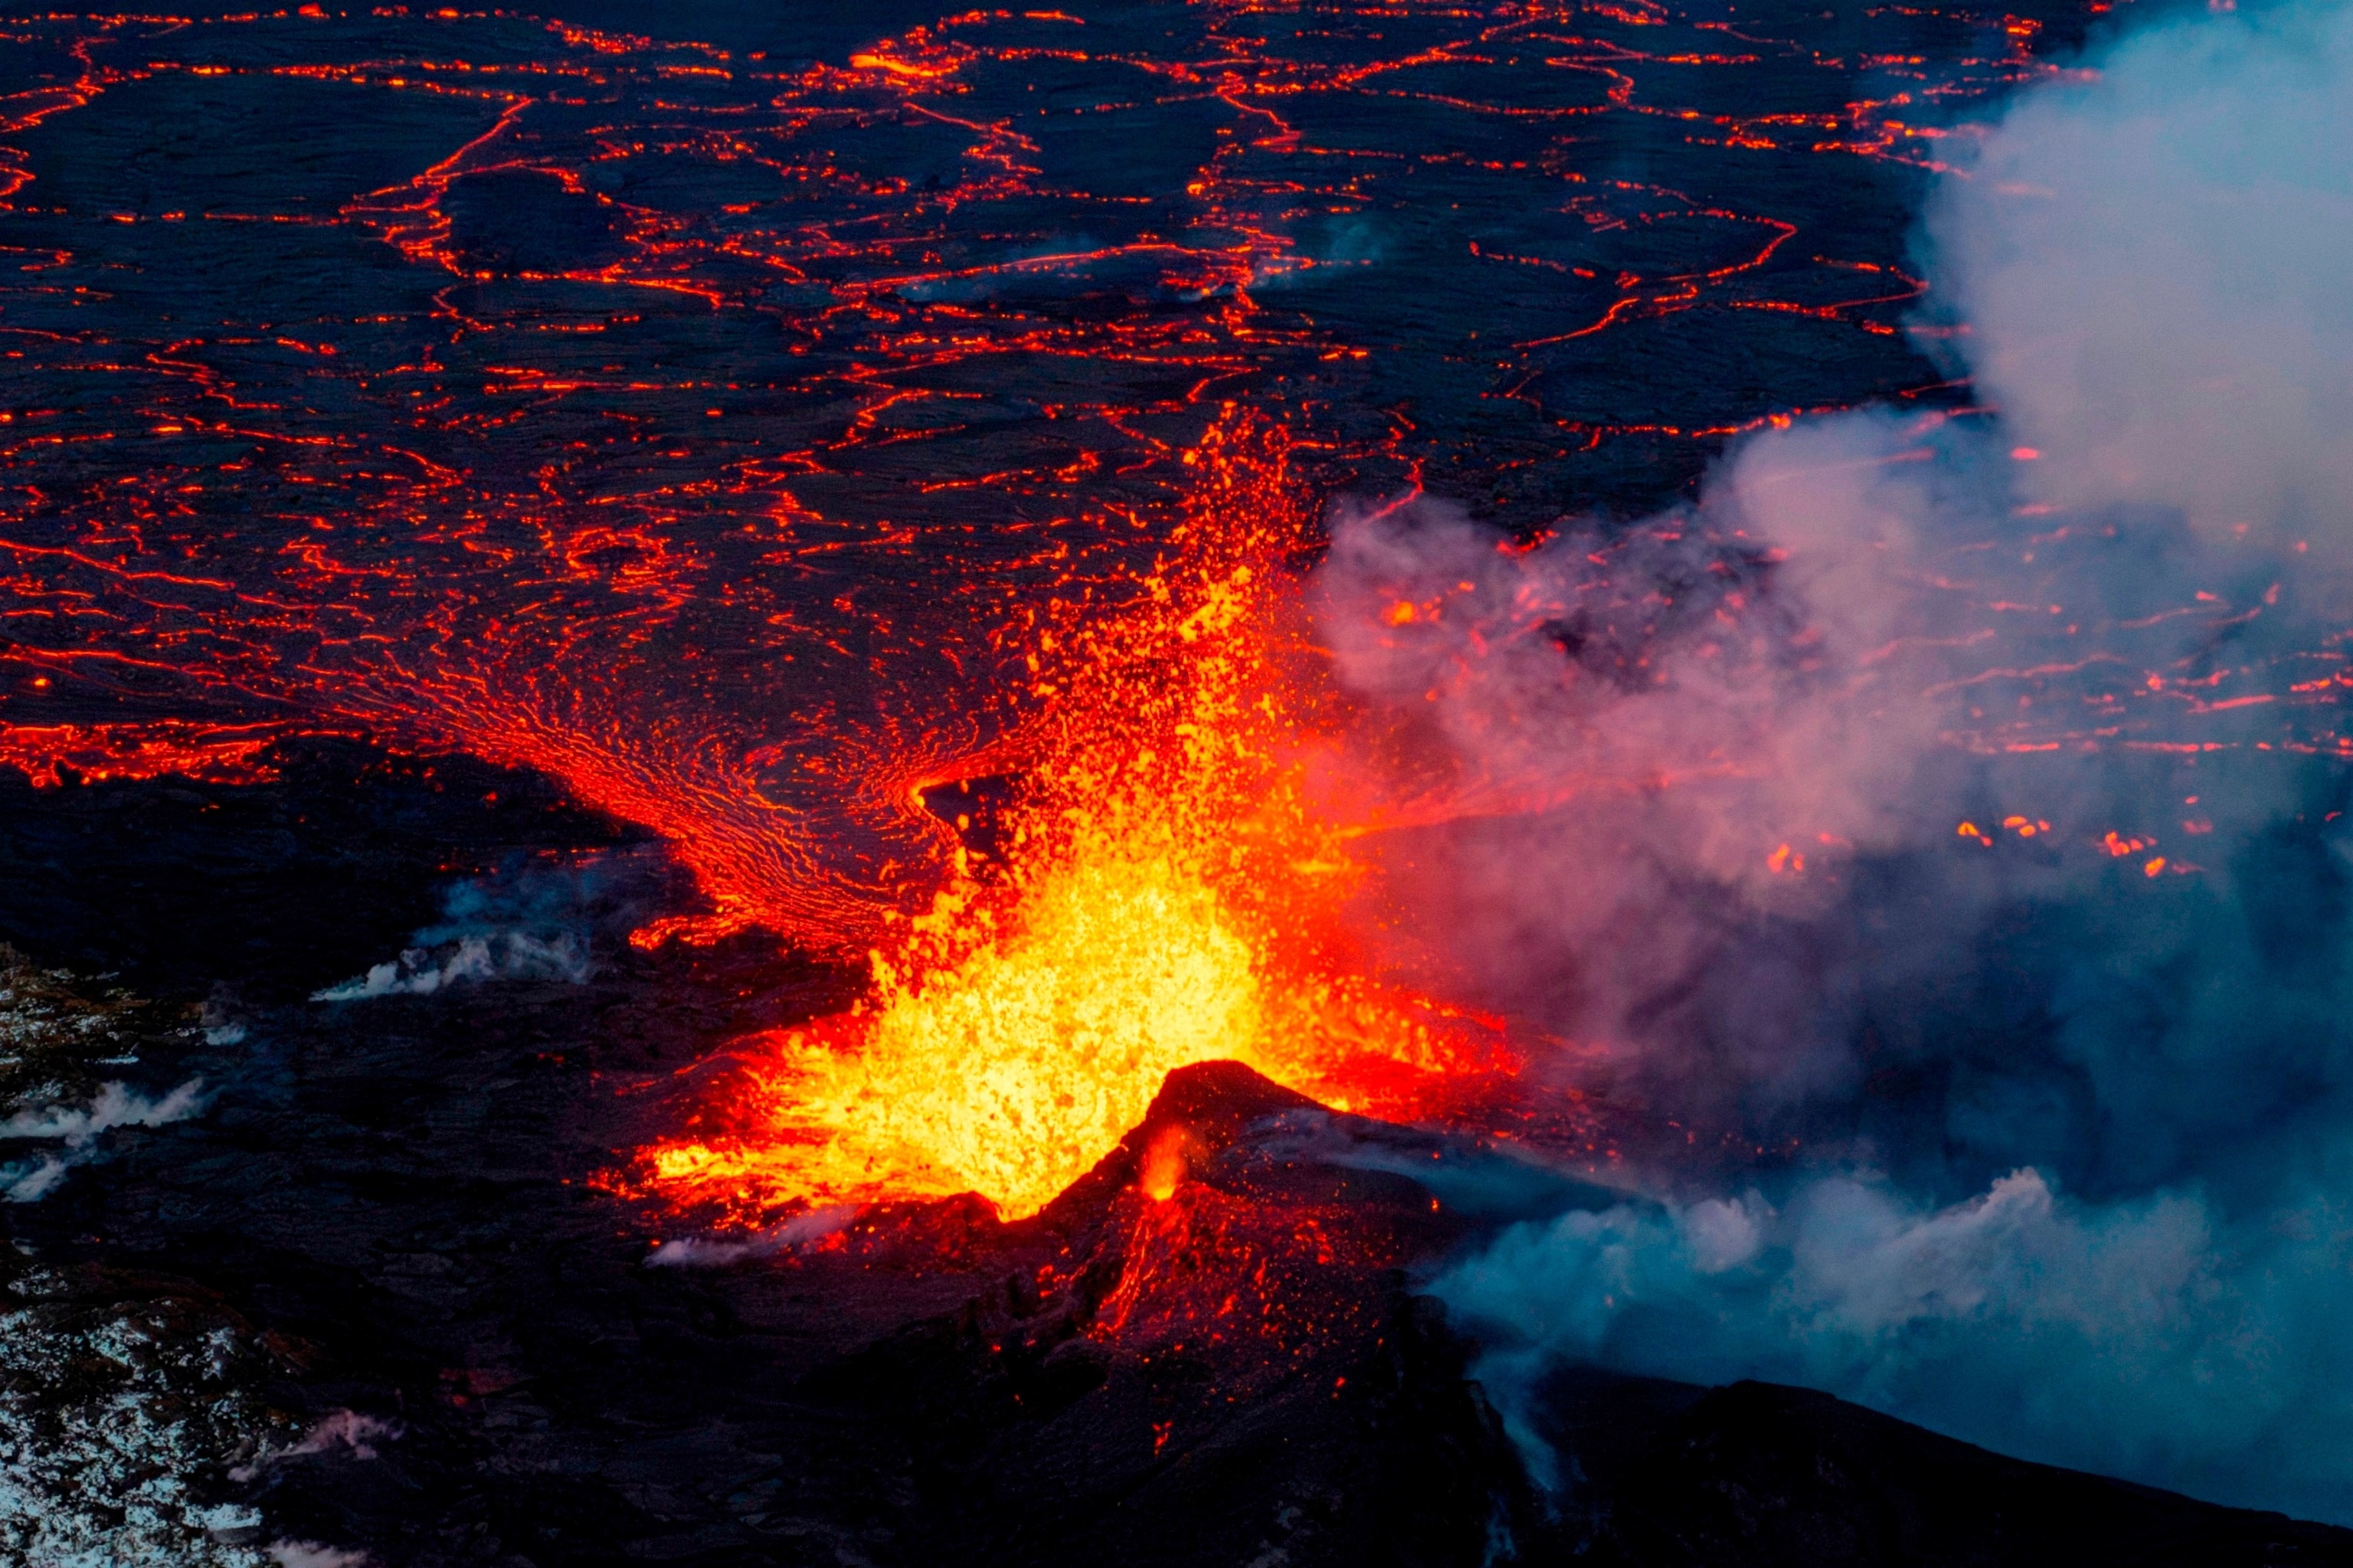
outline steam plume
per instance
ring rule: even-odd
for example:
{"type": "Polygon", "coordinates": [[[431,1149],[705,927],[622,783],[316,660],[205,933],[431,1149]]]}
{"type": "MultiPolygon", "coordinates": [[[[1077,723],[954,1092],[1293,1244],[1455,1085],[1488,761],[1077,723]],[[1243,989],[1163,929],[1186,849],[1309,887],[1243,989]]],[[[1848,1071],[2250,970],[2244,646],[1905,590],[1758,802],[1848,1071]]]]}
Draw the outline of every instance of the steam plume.
{"type": "Polygon", "coordinates": [[[2353,843],[2337,689],[2353,527],[2353,7],[2310,5],[2154,26],[2015,102],[1927,211],[1928,269],[1987,410],[1960,416],[1870,409],[1761,434],[1728,454],[1695,503],[1635,524],[1575,524],[1522,548],[1435,501],[1337,515],[1318,609],[1343,679],[1388,726],[1332,787],[1373,790],[1402,826],[1378,842],[1396,908],[1419,913],[1396,960],[1433,966],[1612,1056],[1622,1095],[1767,1160],[1658,1163],[1644,1198],[1510,1229],[1434,1282],[1492,1347],[1482,1375],[1534,1444],[1545,1367],[1573,1358],[1703,1381],[1752,1374],[1814,1384],[1992,1446],[2242,1502],[2353,1522],[2353,843]]]}
{"type": "Polygon", "coordinates": [[[343,1002],[397,995],[428,995],[462,982],[509,980],[585,983],[593,972],[592,948],[603,929],[626,921],[647,870],[634,856],[587,857],[576,864],[558,867],[525,866],[515,874],[454,884],[443,893],[443,920],[416,932],[397,959],[371,966],[364,974],[312,993],[312,1001],[343,1002]]]}
{"type": "Polygon", "coordinates": [[[57,1103],[20,1110],[0,1122],[0,1140],[59,1140],[62,1152],[43,1154],[32,1161],[0,1165],[0,1202],[37,1202],[62,1182],[70,1169],[96,1156],[96,1143],[106,1131],[123,1127],[157,1128],[188,1118],[204,1109],[203,1079],[185,1082],[154,1102],[114,1081],[105,1082],[85,1108],[57,1103]]]}

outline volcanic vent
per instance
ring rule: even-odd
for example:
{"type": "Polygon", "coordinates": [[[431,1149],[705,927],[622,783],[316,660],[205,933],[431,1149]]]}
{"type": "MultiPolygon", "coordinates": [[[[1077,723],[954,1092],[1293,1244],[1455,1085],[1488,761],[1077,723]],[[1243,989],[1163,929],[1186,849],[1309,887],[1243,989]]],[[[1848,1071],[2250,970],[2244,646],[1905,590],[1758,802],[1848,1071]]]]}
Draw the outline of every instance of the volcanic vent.
{"type": "Polygon", "coordinates": [[[2342,293],[2352,47],[2339,7],[2211,7],[2112,48],[2124,0],[2027,6],[1094,3],[1029,12],[579,0],[576,12],[321,5],[189,16],[26,13],[0,30],[0,1560],[264,1568],[1429,1563],[2344,1562],[2343,1535],[2000,1457],[1798,1387],[1833,1391],[2020,1456],[2353,1520],[2345,1184],[2353,983],[2342,293]]]}

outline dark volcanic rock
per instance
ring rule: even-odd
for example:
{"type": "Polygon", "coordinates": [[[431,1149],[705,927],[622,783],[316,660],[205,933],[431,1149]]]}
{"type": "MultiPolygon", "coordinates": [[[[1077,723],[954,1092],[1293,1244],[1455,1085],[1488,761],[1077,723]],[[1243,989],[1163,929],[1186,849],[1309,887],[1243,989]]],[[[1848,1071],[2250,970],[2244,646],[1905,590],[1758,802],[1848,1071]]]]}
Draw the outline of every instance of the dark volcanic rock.
{"type": "Polygon", "coordinates": [[[1599,1565],[1740,1564],[1746,1568],[1905,1565],[1936,1568],[2110,1564],[2172,1568],[2353,1563],[2353,1531],[2295,1521],[2274,1513],[2220,1508],[2126,1482],[2010,1459],[1809,1390],[1746,1382],[1714,1390],[1582,1369],[1562,1374],[1553,1384],[1554,1436],[1584,1474],[1575,1502],[1579,1560],[1599,1565]]]}
{"type": "Polygon", "coordinates": [[[562,845],[566,850],[649,842],[649,835],[577,807],[541,775],[492,767],[462,756],[407,757],[334,736],[299,736],[279,743],[263,756],[277,777],[268,783],[227,786],[172,777],[72,782],[63,789],[37,789],[21,771],[0,767],[0,938],[48,963],[119,972],[138,987],[197,990],[232,977],[257,1001],[288,1000],[355,971],[397,948],[454,873],[480,872],[562,845]]]}
{"type": "MultiPolygon", "coordinates": [[[[1716,1392],[1579,1373],[1553,1389],[1553,1434],[1578,1479],[1567,1498],[1542,1498],[1466,1370],[1467,1351],[1411,1273],[1496,1223],[1620,1200],[1566,1175],[1547,1189],[1515,1161],[1509,1213],[1468,1210],[1481,1145],[1335,1114],[1229,1063],[1172,1075],[1141,1127],[1042,1213],[1006,1225],[976,1199],[865,1211],[850,1223],[673,1267],[649,1261],[681,1224],[598,1185],[636,1148],[679,1127],[717,1042],[839,1004],[856,979],[751,942],[639,954],[617,932],[664,880],[636,849],[571,857],[563,907],[592,960],[579,978],[505,975],[356,1002],[294,1000],[381,957],[445,903],[406,863],[489,870],[593,844],[608,829],[549,810],[516,783],[320,755],[256,794],[141,808],[188,814],[171,834],[80,832],[94,814],[155,791],[26,791],[10,801],[8,881],[41,901],[25,946],[45,966],[144,947],[154,926],[228,890],[205,936],[213,1001],[151,969],[146,1009],[51,974],[25,995],[60,1018],[100,1017],[84,1067],[46,1069],[76,1096],[102,1074],[151,1098],[200,1078],[195,1113],[96,1138],[39,1202],[0,1205],[1,1277],[22,1328],[3,1395],[25,1432],[65,1432],[123,1387],[161,1468],[125,1486],[175,1486],[221,1528],[195,1537],[201,1552],[254,1552],[281,1538],[364,1550],[384,1567],[689,1564],[1467,1564],[1517,1560],[1651,1564],[2149,1563],[2353,1563],[2353,1536],[2000,1458],[1814,1394],[1748,1385],[1716,1392]],[[296,860],[254,862],[226,880],[185,855],[267,816],[287,820],[296,860]],[[47,1361],[132,1330],[153,1346],[102,1385],[47,1361]],[[304,767],[375,780],[346,810],[383,814],[377,832],[327,814],[304,767]],[[74,839],[104,848],[81,879],[39,874],[26,847],[74,839]],[[293,917],[333,883],[358,909],[347,925],[293,917]],[[290,863],[311,882],[279,902],[269,880],[290,863]]],[[[56,1145],[0,1143],[0,1165],[56,1145]]]]}
{"type": "Polygon", "coordinates": [[[1409,1180],[1280,1152],[1344,1119],[1234,1064],[1209,1064],[1172,1074],[1145,1120],[1113,1154],[1033,1222],[1007,1228],[1024,1265],[1050,1245],[1051,1254],[956,1313],[900,1333],[817,1379],[837,1400],[881,1411],[924,1514],[915,1561],[1005,1563],[1478,1563],[1539,1527],[1542,1510],[1434,1302],[1410,1295],[1400,1262],[1443,1234],[1426,1194],[1409,1180]],[[1154,1147],[1183,1149],[1187,1172],[1164,1199],[1141,1191],[1136,1176],[1154,1147]]]}

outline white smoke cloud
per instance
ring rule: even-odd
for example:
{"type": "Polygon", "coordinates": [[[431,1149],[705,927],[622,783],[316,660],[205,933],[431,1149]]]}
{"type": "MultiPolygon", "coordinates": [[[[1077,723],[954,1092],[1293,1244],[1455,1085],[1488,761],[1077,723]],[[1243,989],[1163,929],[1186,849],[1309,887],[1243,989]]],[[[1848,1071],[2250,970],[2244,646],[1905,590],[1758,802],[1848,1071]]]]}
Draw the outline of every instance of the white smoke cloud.
{"type": "Polygon", "coordinates": [[[1888,807],[1939,728],[1936,709],[1918,701],[1921,667],[1944,668],[1935,655],[1976,650],[1967,596],[1940,588],[1922,534],[1934,528],[1940,501],[1921,464],[1943,422],[1866,413],[1793,429],[1736,452],[1702,508],[1667,514],[1627,530],[1573,526],[1528,548],[1514,548],[1440,500],[1335,514],[1332,551],[1319,578],[1322,621],[1344,682],[1360,694],[1424,711],[1458,769],[1444,789],[1466,813],[1634,796],[1671,814],[1686,858],[1715,876],[1757,884],[1771,874],[1757,842],[1763,832],[1881,836],[1898,826],[1888,807]]]}
{"type": "Polygon", "coordinates": [[[404,1432],[403,1424],[343,1409],[331,1412],[311,1424],[298,1442],[282,1448],[265,1447],[248,1462],[229,1468],[229,1478],[241,1484],[250,1482],[291,1458],[343,1452],[354,1460],[370,1461],[378,1457],[378,1445],[397,1439],[404,1432]]]}
{"type": "Polygon", "coordinates": [[[1928,270],[1989,410],[1957,417],[1864,410],[1761,433],[1727,454],[1695,503],[1630,526],[1569,521],[1530,547],[1434,501],[1337,514],[1316,609],[1342,680],[1379,718],[1325,787],[1398,829],[1374,841],[1399,965],[1427,964],[1615,1058],[1620,1084],[1666,1114],[1799,1141],[1805,1164],[1725,1179],[1715,1195],[1577,1213],[1508,1231],[1433,1282],[1491,1346],[1482,1376],[1540,1460],[1543,1370],[1567,1357],[1697,1381],[1756,1375],[1820,1386],[2000,1449],[2245,1502],[2353,1521],[2353,1359],[2335,1329],[2353,1313],[2345,1181],[2353,1162],[2353,844],[2335,699],[2309,694],[2342,666],[2353,510],[2353,6],[2313,5],[2168,23],[2118,44],[2085,71],[2021,95],[1930,206],[1928,270]]]}
{"type": "MultiPolygon", "coordinates": [[[[2200,1489],[2245,1490],[2257,1456],[2270,1489],[2316,1511],[2343,1512],[2342,1433],[2353,1419],[2353,1365],[2331,1344],[2353,1291],[2323,1251],[2258,1234],[2221,1235],[2208,1204],[2178,1192],[2098,1208],[2063,1202],[2035,1171],[2003,1176],[1974,1200],[1925,1210],[1882,1183],[1841,1176],[1808,1183],[1778,1211],[1755,1193],[1686,1206],[1631,1204],[1515,1227],[1431,1283],[1491,1348],[1481,1369],[1516,1431],[1550,1464],[1540,1439],[1541,1369],[1561,1360],[1599,1361],[1641,1373],[1708,1382],[1758,1377],[1813,1386],[1969,1436],[1996,1430],[2026,1457],[2111,1473],[2158,1474],[2200,1489]]],[[[2344,1206],[2315,1199],[2274,1219],[2345,1243],[2344,1206]]]]}
{"type": "Polygon", "coordinates": [[[2115,48],[2090,79],[2026,94],[2006,116],[1967,179],[1947,183],[1928,213],[1938,287],[1970,326],[1967,361],[2015,441],[2043,453],[2019,476],[2026,498],[2066,508],[2134,503],[2182,509],[2199,531],[2230,536],[2242,524],[2281,545],[2306,538],[2341,559],[2353,474],[2353,300],[2345,270],[2353,234],[2353,8],[2314,3],[2154,28],[2115,48]]]}
{"type": "Polygon", "coordinates": [[[87,1107],[78,1107],[58,1104],[21,1110],[0,1123],[0,1138],[61,1139],[71,1149],[82,1149],[103,1132],[121,1126],[157,1127],[192,1116],[200,1107],[202,1081],[196,1078],[178,1086],[155,1102],[132,1092],[121,1082],[106,1082],[87,1107]]]}
{"type": "Polygon", "coordinates": [[[397,959],[372,966],[364,976],[312,993],[312,1001],[343,1001],[370,1000],[391,995],[428,995],[461,981],[519,979],[585,982],[590,971],[586,951],[567,933],[545,940],[518,930],[484,937],[467,937],[441,949],[408,948],[397,959]]]}
{"type": "Polygon", "coordinates": [[[375,1560],[364,1550],[334,1547],[313,1542],[287,1539],[272,1542],[267,1550],[271,1559],[280,1568],[368,1568],[375,1560]]]}
{"type": "Polygon", "coordinates": [[[860,1211],[857,1205],[830,1205],[813,1209],[742,1240],[724,1240],[713,1237],[687,1237],[663,1241],[645,1260],[648,1266],[671,1268],[722,1267],[748,1259],[776,1255],[838,1234],[852,1224],[860,1211]]]}
{"type": "MultiPolygon", "coordinates": [[[[1644,1033],[1635,1021],[1711,973],[1730,984],[1720,922],[1745,910],[1805,913],[1833,894],[1824,863],[1918,840],[1927,819],[1952,832],[1951,775],[1922,776],[1951,725],[1921,691],[1990,652],[1967,620],[1974,597],[1942,586],[1917,536],[1936,504],[1923,441],[1951,440],[1937,423],[1865,414],[1790,431],[1734,455],[1703,505],[1625,528],[1572,524],[1530,548],[1514,546],[1438,500],[1335,516],[1333,547],[1317,582],[1318,620],[1343,683],[1395,715],[1405,743],[1377,746],[1377,777],[1336,779],[1329,786],[1414,827],[1375,847],[1398,906],[1424,914],[1445,966],[1568,1036],[1626,1044],[1644,1033]]],[[[1793,990],[1770,968],[1737,976],[1740,1009],[1722,1012],[1712,1049],[1733,1059],[1704,1076],[1776,1102],[1839,1088],[1853,1064],[1815,1036],[1813,984],[1793,990]]],[[[1651,1068],[1666,1067],[1654,1041],[1642,1048],[1651,1068]]]]}
{"type": "Polygon", "coordinates": [[[364,974],[312,993],[312,1001],[344,1002],[397,996],[428,996],[460,983],[526,980],[584,984],[594,971],[593,949],[599,932],[615,934],[630,928],[634,910],[662,863],[648,854],[590,855],[570,863],[552,866],[533,863],[452,885],[443,891],[441,921],[415,932],[410,944],[396,959],[372,966],[364,974]]]}
{"type": "Polygon", "coordinates": [[[0,1139],[59,1140],[64,1145],[61,1152],[42,1154],[34,1160],[0,1167],[0,1196],[11,1202],[36,1202],[56,1189],[72,1168],[93,1157],[97,1141],[106,1131],[123,1127],[159,1127],[190,1118],[203,1109],[203,1080],[192,1079],[153,1101],[128,1089],[121,1082],[106,1082],[85,1107],[55,1104],[19,1110],[0,1123],[0,1139]]]}

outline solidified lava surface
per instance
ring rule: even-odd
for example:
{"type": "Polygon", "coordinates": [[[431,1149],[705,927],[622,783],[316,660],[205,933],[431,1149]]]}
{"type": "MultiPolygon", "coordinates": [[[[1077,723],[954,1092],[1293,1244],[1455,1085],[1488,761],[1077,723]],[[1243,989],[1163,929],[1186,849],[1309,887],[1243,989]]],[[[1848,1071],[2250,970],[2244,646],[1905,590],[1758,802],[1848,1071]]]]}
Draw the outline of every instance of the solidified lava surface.
{"type": "MultiPolygon", "coordinates": [[[[1683,493],[1729,438],[1780,417],[1876,399],[1960,409],[1968,397],[1925,357],[1906,232],[1943,137],[1973,103],[2049,72],[2106,5],[1107,5],[950,15],[892,5],[593,5],[566,13],[331,5],[185,16],[26,13],[0,34],[0,1541],[38,1561],[433,1564],[1125,1563],[1885,1562],[1890,1540],[1956,1542],[1951,1562],[2089,1561],[2030,1521],[2061,1515],[2158,1560],[2352,1562],[2344,1535],[2012,1464],[1792,1390],[1564,1384],[1547,1417],[1623,1507],[1564,1514],[1540,1494],[1415,1275],[1470,1225],[1404,1168],[1476,1166],[1518,1109],[1469,1097],[1409,1129],[1337,1111],[1228,1063],[1185,1066],[1090,1175],[1011,1224],[974,1197],[819,1209],[733,1230],[633,1184],[632,1153],[681,1132],[750,1039],[856,1006],[876,922],[920,906],[1047,711],[1018,628],[1072,602],[1124,608],[1185,509],[1205,430],[1279,426],[1305,496],[1432,491],[1526,535],[1571,512],[1628,516],[1683,493]],[[2010,1510],[1981,1534],[1954,1477],[2010,1510]]],[[[1573,1165],[1546,1203],[1598,1204],[1615,1152],[1685,1138],[1601,1097],[1543,1113],[1573,1165]]]]}
{"type": "Polygon", "coordinates": [[[2091,13],[1802,12],[1766,22],[1651,6],[1271,9],[1203,4],[807,23],[794,7],[670,7],[660,37],[617,15],[557,23],[500,11],[312,8],[195,20],[45,16],[15,31],[0,242],[20,260],[0,326],[0,487],[11,517],[0,751],[36,778],[177,769],[243,779],[274,735],[322,727],[546,770],[586,802],[665,835],[707,885],[796,938],[828,942],[913,895],[940,847],[910,788],[983,773],[1035,706],[1011,628],[1057,597],[1128,598],[1189,483],[1183,456],[1229,402],[1286,425],[1311,488],[1381,494],[1418,480],[1528,529],[1571,511],[1635,512],[1677,492],[1731,435],[1778,415],[1873,398],[1961,400],[1915,350],[1905,233],[1947,120],[2040,72],[2091,13]]]}

